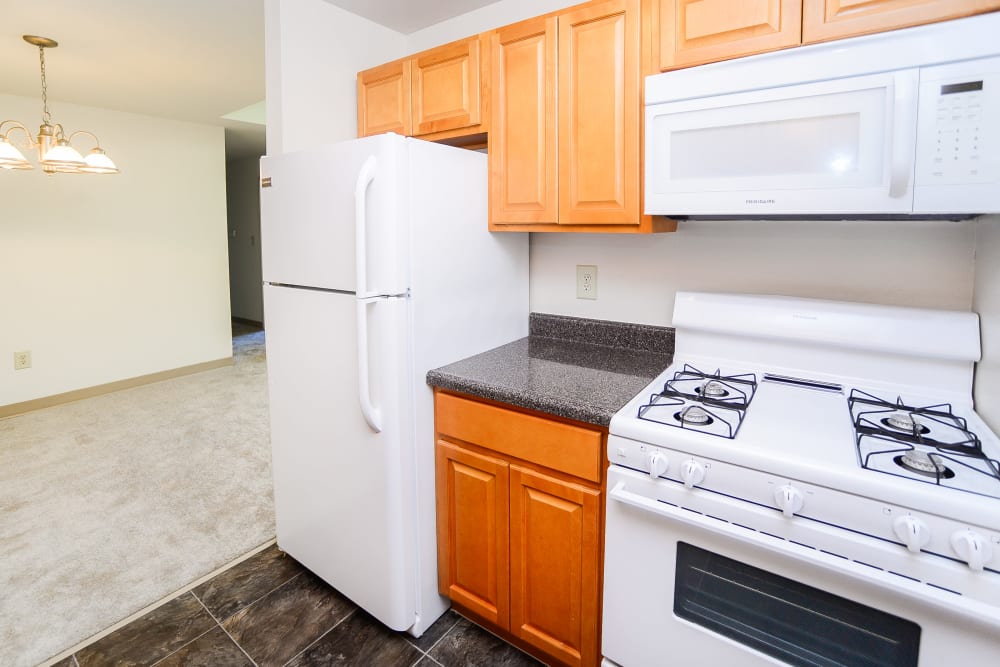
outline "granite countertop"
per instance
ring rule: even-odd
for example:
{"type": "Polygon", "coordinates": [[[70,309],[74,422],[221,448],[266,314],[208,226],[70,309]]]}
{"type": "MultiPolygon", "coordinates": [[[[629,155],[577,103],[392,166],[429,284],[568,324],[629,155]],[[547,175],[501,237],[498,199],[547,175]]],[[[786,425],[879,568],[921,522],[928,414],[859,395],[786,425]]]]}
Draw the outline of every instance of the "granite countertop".
{"type": "Polygon", "coordinates": [[[674,336],[672,328],[532,313],[527,337],[428,372],[428,385],[606,427],[616,412],[672,362],[674,336]]]}

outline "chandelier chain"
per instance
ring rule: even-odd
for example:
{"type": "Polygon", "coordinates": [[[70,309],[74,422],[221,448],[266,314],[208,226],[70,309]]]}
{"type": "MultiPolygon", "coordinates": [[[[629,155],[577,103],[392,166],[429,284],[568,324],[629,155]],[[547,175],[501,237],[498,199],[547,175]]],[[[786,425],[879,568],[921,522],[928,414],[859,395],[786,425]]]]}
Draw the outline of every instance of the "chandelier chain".
{"type": "Polygon", "coordinates": [[[41,83],[43,107],[43,122],[47,125],[51,125],[51,114],[48,108],[47,101],[47,91],[46,72],[44,51],[44,47],[39,46],[40,58],[41,83]]]}

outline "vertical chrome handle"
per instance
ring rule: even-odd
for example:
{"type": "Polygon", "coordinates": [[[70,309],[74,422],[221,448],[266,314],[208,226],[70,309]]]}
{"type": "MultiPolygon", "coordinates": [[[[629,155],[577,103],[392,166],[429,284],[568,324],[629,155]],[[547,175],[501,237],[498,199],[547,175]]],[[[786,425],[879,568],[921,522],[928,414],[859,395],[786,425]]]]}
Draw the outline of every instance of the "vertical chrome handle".
{"type": "Polygon", "coordinates": [[[906,193],[908,184],[914,170],[914,161],[916,137],[916,127],[918,70],[906,70],[895,74],[890,90],[893,106],[892,117],[892,139],[889,193],[890,198],[900,198],[906,193]]]}
{"type": "Polygon", "coordinates": [[[356,274],[356,308],[358,383],[359,402],[362,414],[369,427],[376,433],[381,431],[381,413],[372,400],[370,392],[370,373],[368,357],[368,303],[372,301],[367,288],[367,217],[366,198],[367,188],[375,178],[376,170],[376,160],[374,156],[369,156],[361,167],[356,183],[355,194],[356,274]]]}

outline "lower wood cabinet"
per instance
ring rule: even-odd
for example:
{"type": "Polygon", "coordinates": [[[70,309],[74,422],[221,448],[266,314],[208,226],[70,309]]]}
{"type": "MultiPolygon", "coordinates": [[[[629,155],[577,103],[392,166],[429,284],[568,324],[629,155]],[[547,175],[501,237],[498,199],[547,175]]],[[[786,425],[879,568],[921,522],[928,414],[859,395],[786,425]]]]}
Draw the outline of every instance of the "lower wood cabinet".
{"type": "Polygon", "coordinates": [[[435,400],[439,587],[460,611],[472,615],[504,637],[551,664],[594,667],[600,663],[601,575],[603,535],[603,482],[605,431],[596,427],[566,423],[439,391],[435,400]]]}

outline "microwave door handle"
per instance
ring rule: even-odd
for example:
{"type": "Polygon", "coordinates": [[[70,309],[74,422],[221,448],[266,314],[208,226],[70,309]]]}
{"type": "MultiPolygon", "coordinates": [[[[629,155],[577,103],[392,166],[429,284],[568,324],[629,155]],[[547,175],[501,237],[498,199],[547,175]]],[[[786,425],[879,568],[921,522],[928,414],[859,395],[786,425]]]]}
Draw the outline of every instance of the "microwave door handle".
{"type": "Polygon", "coordinates": [[[374,156],[369,156],[360,169],[356,184],[355,192],[356,276],[356,322],[358,377],[358,391],[360,408],[367,425],[376,433],[381,432],[381,413],[371,400],[368,342],[368,304],[375,300],[367,293],[367,219],[366,196],[368,187],[375,178],[376,170],[376,161],[374,156]]]}
{"type": "Polygon", "coordinates": [[[908,70],[896,74],[890,87],[893,102],[892,139],[889,193],[890,198],[901,198],[906,194],[909,182],[914,170],[915,140],[915,131],[917,108],[917,90],[918,70],[908,70]]]}

